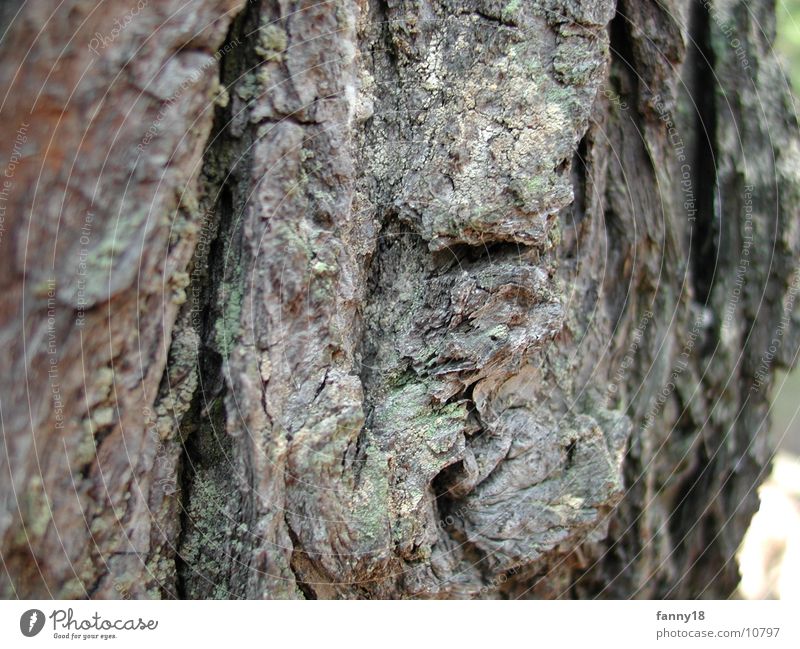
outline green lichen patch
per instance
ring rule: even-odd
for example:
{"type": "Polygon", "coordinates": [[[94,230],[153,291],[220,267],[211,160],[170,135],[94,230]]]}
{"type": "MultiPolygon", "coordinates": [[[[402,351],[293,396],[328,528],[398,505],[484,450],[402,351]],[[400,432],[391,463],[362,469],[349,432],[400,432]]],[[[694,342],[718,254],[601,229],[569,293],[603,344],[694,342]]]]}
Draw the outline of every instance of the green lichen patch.
{"type": "Polygon", "coordinates": [[[239,337],[241,332],[241,314],[243,295],[239,279],[223,282],[220,288],[219,298],[221,306],[221,313],[214,323],[215,339],[216,345],[224,357],[229,356],[232,346],[239,337]]]}
{"type": "Polygon", "coordinates": [[[266,61],[271,61],[280,62],[288,45],[288,36],[285,30],[275,24],[270,23],[261,26],[258,31],[258,41],[254,49],[255,53],[266,61]]]}

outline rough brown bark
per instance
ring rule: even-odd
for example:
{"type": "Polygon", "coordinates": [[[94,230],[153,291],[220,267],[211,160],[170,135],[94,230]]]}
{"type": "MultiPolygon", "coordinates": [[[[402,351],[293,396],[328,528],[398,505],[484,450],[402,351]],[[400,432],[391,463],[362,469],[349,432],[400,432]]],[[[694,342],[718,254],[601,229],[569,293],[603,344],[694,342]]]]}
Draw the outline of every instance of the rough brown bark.
{"type": "Polygon", "coordinates": [[[0,458],[0,592],[7,597],[728,597],[739,581],[734,554],[757,503],[755,490],[769,464],[768,387],[774,368],[789,365],[798,350],[795,317],[799,157],[790,94],[771,51],[774,23],[771,3],[627,0],[239,2],[149,3],[108,44],[89,51],[90,40],[131,9],[124,0],[96,4],[71,0],[50,20],[44,7],[25,7],[2,42],[5,143],[25,124],[23,150],[10,180],[0,259],[0,332],[8,359],[0,384],[4,444],[0,458]]]}

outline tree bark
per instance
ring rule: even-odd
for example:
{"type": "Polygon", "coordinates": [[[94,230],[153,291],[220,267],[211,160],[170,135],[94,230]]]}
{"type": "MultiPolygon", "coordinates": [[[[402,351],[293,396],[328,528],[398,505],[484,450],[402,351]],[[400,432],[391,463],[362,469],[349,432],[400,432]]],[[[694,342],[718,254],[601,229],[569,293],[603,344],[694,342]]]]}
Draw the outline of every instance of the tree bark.
{"type": "Polygon", "coordinates": [[[795,358],[800,153],[790,92],[772,51],[775,7],[767,1],[699,0],[401,0],[132,2],[68,0],[52,11],[44,2],[2,12],[3,146],[0,330],[7,359],[0,381],[3,445],[0,449],[0,593],[6,597],[177,597],[202,598],[729,597],[739,581],[735,557],[773,452],[767,434],[771,376],[795,358]]]}

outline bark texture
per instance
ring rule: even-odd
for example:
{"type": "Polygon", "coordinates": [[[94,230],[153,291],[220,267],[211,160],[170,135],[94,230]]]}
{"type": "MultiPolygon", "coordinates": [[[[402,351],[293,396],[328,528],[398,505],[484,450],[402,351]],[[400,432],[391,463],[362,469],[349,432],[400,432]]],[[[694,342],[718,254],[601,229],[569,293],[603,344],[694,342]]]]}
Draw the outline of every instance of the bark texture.
{"type": "Polygon", "coordinates": [[[789,89],[771,50],[775,8],[768,2],[669,0],[397,0],[149,2],[126,23],[127,0],[67,1],[56,10],[25,5],[2,41],[4,147],[24,136],[7,188],[0,253],[0,335],[7,359],[0,385],[4,445],[0,450],[0,593],[7,597],[186,597],[197,598],[728,597],[739,582],[734,554],[758,501],[755,490],[769,465],[768,396],[772,372],[795,358],[800,153],[789,89]]]}

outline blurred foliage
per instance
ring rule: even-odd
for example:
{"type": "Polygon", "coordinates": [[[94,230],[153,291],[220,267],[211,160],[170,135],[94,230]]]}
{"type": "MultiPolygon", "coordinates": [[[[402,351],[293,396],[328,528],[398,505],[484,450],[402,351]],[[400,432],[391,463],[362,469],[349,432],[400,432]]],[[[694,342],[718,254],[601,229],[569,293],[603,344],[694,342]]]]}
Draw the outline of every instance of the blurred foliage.
{"type": "Polygon", "coordinates": [[[777,0],[776,4],[777,24],[777,36],[775,46],[778,54],[782,56],[785,64],[786,72],[790,77],[795,93],[800,94],[800,0],[777,0]]]}
{"type": "MultiPolygon", "coordinates": [[[[797,396],[800,392],[800,366],[787,375],[781,372],[776,377],[773,410],[772,432],[783,450],[800,454],[800,420],[797,396]]],[[[796,94],[800,95],[800,0],[776,0],[777,34],[775,48],[782,61],[796,94]]]]}

